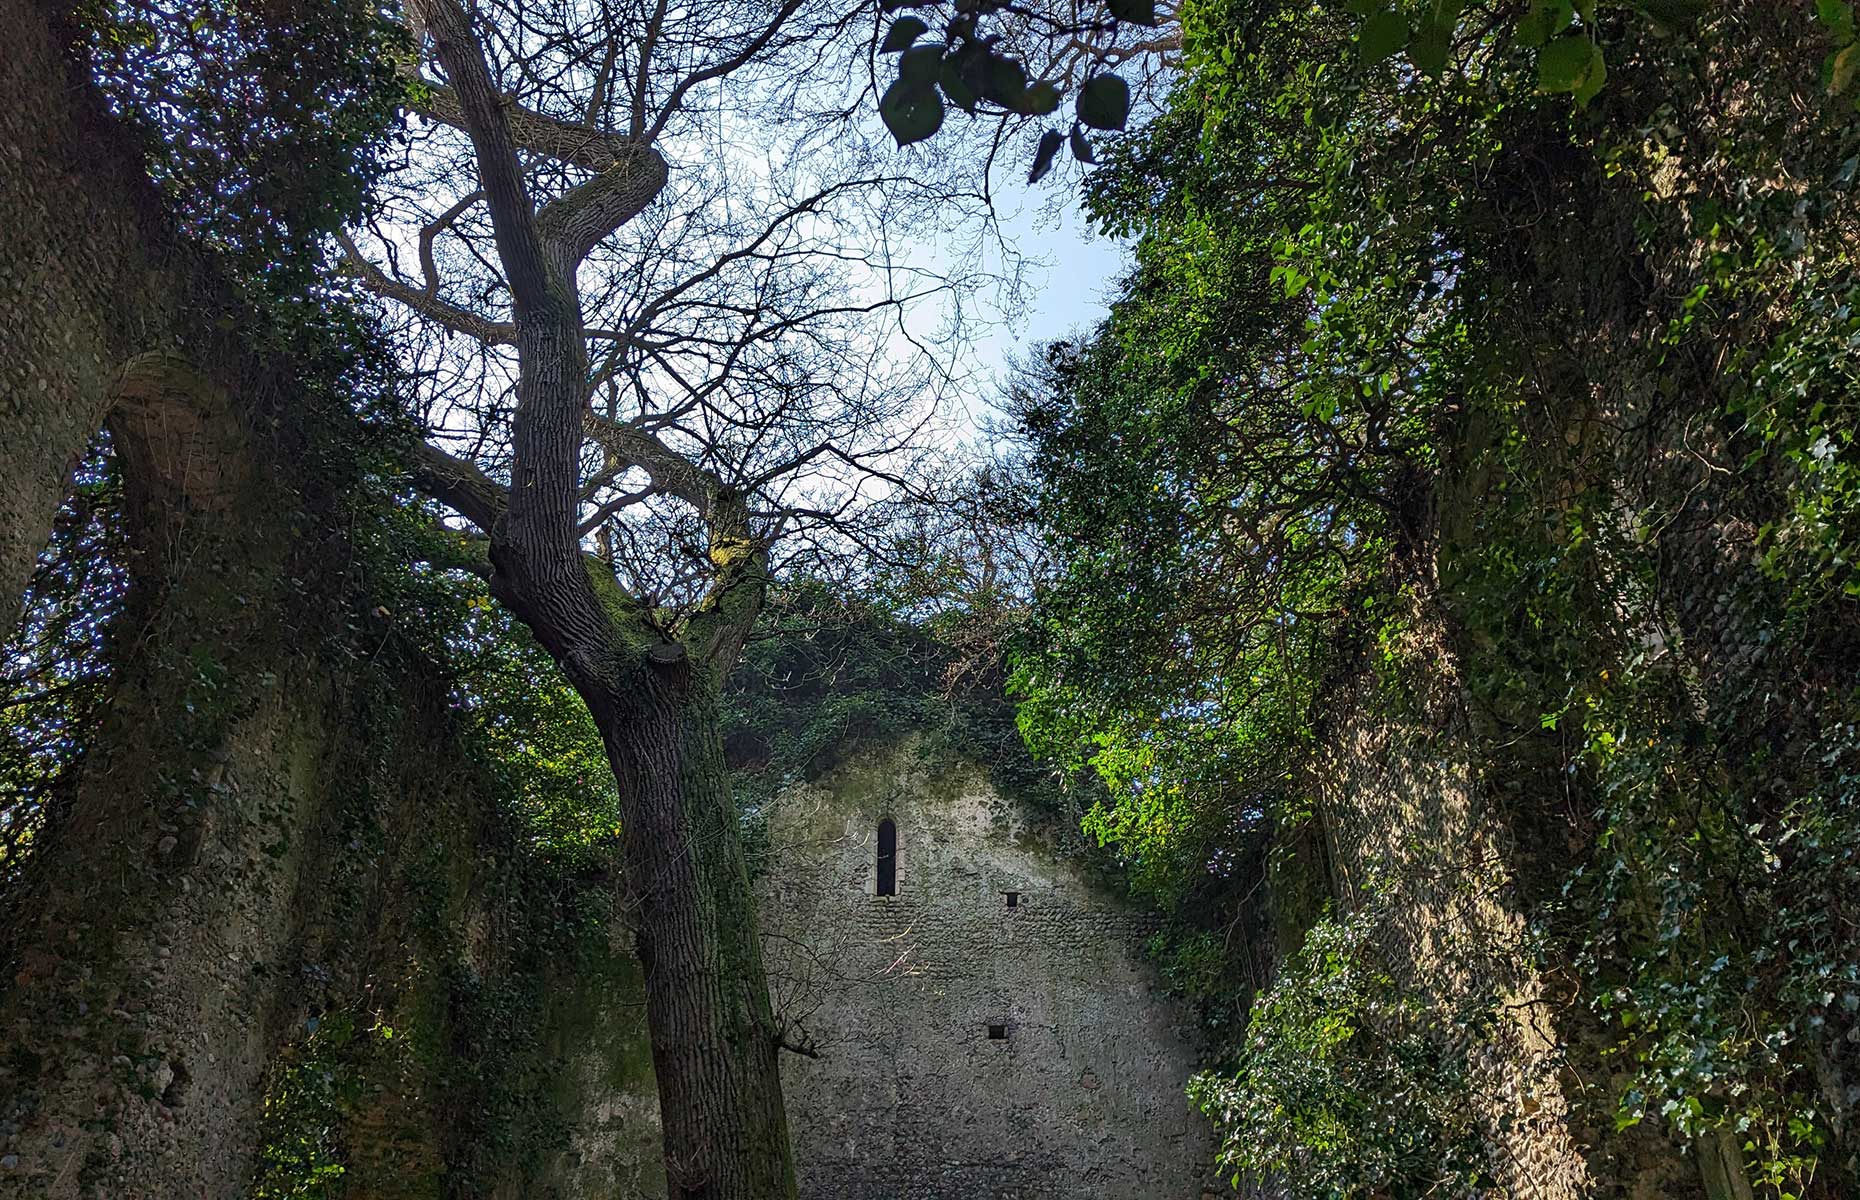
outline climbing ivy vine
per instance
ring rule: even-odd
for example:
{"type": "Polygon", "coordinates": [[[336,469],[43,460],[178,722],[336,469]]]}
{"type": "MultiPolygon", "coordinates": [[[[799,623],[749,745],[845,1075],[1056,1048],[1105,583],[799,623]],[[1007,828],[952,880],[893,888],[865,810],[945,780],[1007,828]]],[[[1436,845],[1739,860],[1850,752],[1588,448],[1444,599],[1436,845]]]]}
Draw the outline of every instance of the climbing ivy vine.
{"type": "MultiPolygon", "coordinates": [[[[1277,973],[1208,960],[1208,933],[1244,924],[1273,855],[1311,828],[1308,776],[1333,703],[1364,670],[1427,671],[1402,629],[1425,624],[1448,640],[1485,798],[1509,831],[1525,965],[1569,993],[1560,1049],[1592,1085],[1575,1097],[1603,1128],[1667,1138],[1675,1156],[1721,1134],[1739,1149],[1751,1184],[1770,1197],[1839,1196],[1855,1184],[1856,913],[1853,906],[1860,623],[1855,583],[1856,348],[1849,235],[1860,130],[1852,95],[1852,12],[1843,4],[1380,6],[1209,0],[1180,8],[1187,70],[1156,120],[1106,147],[1084,199],[1102,228],[1137,237],[1133,270],[1103,327],[1030,371],[1014,403],[1062,570],[1041,596],[1013,676],[1030,742],[1107,786],[1092,826],[1176,919],[1159,952],[1178,978],[1223,1018],[1230,1058],[1198,1091],[1240,1165],[1312,1196],[1426,1193],[1453,1160],[1437,1147],[1412,1159],[1359,1142],[1407,1085],[1405,1035],[1434,1023],[1433,1053],[1463,1054],[1477,1020],[1393,1019],[1415,988],[1396,971],[1332,973],[1351,914],[1291,932],[1277,973]],[[1383,1014],[1375,1037],[1341,1037],[1340,995],[1383,1014]],[[1333,1070],[1343,1047],[1387,1069],[1333,1070]]],[[[1372,692],[1392,720],[1415,720],[1395,696],[1372,692]]]]}

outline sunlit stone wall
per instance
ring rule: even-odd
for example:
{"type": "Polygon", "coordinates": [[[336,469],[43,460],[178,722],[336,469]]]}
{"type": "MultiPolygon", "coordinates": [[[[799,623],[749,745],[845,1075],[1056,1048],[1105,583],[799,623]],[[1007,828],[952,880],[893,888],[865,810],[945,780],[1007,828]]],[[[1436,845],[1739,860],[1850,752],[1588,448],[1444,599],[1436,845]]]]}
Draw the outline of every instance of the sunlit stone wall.
{"type": "Polygon", "coordinates": [[[1183,1093],[1197,1060],[1193,1019],[1165,996],[1142,952],[1148,921],[1121,902],[1065,850],[1077,840],[1060,821],[1038,826],[993,789],[983,768],[908,744],[855,759],[815,786],[796,786],[778,798],[769,816],[773,859],[760,896],[775,1005],[817,1057],[786,1056],[784,1080],[803,1196],[810,1200],[1080,1197],[1102,1199],[1199,1197],[1214,1153],[1210,1133],[1183,1093]],[[877,896],[877,829],[889,817],[898,830],[896,896],[877,896]]]}

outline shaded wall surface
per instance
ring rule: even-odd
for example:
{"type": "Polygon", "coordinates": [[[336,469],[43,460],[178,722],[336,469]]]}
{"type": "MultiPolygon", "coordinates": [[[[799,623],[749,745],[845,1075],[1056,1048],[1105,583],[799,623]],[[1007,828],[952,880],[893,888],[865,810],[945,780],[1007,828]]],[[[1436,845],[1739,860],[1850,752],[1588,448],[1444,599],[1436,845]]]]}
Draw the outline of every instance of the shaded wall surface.
{"type": "Polygon", "coordinates": [[[302,463],[343,457],[315,439],[341,426],[340,414],[308,429],[287,362],[241,345],[245,314],[206,253],[175,236],[138,153],[89,87],[59,6],[0,0],[0,94],[0,390],[0,619],[10,623],[79,456],[107,423],[124,473],[132,587],[114,650],[114,696],[21,874],[0,899],[0,1198],[290,1195],[311,1184],[357,1196],[605,1195],[655,1169],[635,1137],[576,1138],[596,1080],[570,1069],[571,1052],[597,1041],[624,1064],[635,1036],[638,982],[603,879],[571,879],[534,858],[452,706],[448,678],[371,610],[333,498],[300,489],[302,463]]]}
{"type": "Polygon", "coordinates": [[[783,792],[770,811],[771,866],[760,893],[776,1011],[819,1057],[786,1056],[784,1078],[803,1196],[813,1200],[905,1200],[947,1197],[1199,1197],[1213,1151],[1208,1128],[1183,1093],[1199,1049],[1191,1017],[1166,999],[1141,952],[1147,921],[1123,906],[1062,850],[1069,840],[1034,824],[990,786],[985,769],[944,754],[923,757],[910,743],[860,757],[820,783],[783,792]],[[878,896],[877,837],[883,819],[897,829],[896,895],[878,896]]]}

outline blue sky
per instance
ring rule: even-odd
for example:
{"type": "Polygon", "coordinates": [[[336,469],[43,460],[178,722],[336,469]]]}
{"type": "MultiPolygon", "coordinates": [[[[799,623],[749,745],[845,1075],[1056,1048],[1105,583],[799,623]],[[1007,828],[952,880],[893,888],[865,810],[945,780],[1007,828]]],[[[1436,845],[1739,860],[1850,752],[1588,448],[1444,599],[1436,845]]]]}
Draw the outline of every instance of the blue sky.
{"type": "Polygon", "coordinates": [[[1124,269],[1125,244],[1094,233],[1079,213],[1076,198],[1068,197],[1057,213],[1051,211],[1056,195],[1048,188],[1018,186],[997,198],[1003,233],[1029,260],[1025,306],[1011,325],[994,328],[970,344],[971,361],[983,373],[978,392],[967,404],[973,420],[994,400],[1007,377],[1011,358],[1045,342],[1090,330],[1106,313],[1114,282],[1124,269]]]}
{"type": "Polygon", "coordinates": [[[1124,245],[1091,232],[1073,205],[1064,209],[1056,222],[1047,218],[1036,207],[1028,206],[1016,223],[1023,252],[1048,264],[1036,270],[1027,322],[1020,339],[1025,344],[1041,342],[1089,328],[1104,316],[1112,284],[1123,268],[1124,245]]]}

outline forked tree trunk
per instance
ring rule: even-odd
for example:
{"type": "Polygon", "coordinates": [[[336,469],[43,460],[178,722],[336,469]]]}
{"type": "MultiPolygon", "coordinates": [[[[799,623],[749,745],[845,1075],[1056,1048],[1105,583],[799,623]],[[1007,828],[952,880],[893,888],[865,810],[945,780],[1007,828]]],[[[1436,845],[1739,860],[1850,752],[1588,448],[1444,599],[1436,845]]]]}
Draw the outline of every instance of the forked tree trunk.
{"type": "Polygon", "coordinates": [[[767,990],[752,894],[722,750],[715,683],[709,670],[682,661],[648,668],[645,676],[593,706],[620,789],[628,892],[634,902],[663,1125],[670,1200],[789,1200],[797,1194],[778,1073],[778,1039],[767,990]]]}
{"type": "Polygon", "coordinates": [[[671,1200],[792,1200],[796,1193],[777,1067],[778,1042],[767,994],[752,897],[722,756],[717,690],[753,624],[767,585],[767,548],[753,539],[748,501],[698,462],[674,452],[648,429],[617,426],[605,451],[647,475],[654,491],[688,503],[707,525],[713,586],[672,635],[652,619],[646,602],[619,594],[609,567],[591,567],[583,554],[581,461],[590,377],[576,272],[594,246],[643,210],[666,184],[668,165],[647,140],[620,139],[620,159],[537,210],[518,156],[508,103],[459,0],[412,0],[409,9],[456,92],[457,118],[470,135],[512,305],[518,376],[508,487],[431,447],[424,447],[418,472],[426,487],[489,535],[490,591],[535,632],[589,706],[604,739],[621,795],[627,884],[635,899],[671,1200]]]}

